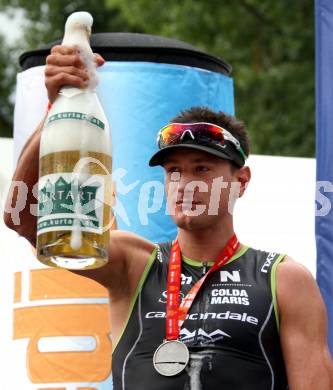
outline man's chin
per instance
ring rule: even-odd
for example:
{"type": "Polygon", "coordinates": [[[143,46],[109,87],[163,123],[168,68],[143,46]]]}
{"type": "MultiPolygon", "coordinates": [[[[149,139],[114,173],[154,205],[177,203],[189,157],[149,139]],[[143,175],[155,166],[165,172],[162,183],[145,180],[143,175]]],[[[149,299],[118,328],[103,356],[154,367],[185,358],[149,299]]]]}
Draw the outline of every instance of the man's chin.
{"type": "Polygon", "coordinates": [[[173,216],[172,217],[173,221],[174,221],[178,228],[186,230],[194,230],[202,228],[202,218],[199,217],[201,216],[187,215],[184,213],[177,214],[173,216]]]}

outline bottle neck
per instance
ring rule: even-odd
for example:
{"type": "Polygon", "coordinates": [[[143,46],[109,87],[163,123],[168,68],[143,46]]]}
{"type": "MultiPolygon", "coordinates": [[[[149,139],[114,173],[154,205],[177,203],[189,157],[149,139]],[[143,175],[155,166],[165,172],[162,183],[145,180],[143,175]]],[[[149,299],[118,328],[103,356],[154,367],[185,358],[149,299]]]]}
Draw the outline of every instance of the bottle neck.
{"type": "Polygon", "coordinates": [[[88,91],[91,92],[95,92],[95,90],[97,83],[96,65],[94,56],[91,47],[90,48],[89,36],[86,30],[79,28],[68,28],[65,32],[62,44],[68,46],[74,46],[78,48],[81,57],[89,73],[90,77],[90,81],[88,87],[84,89],[80,89],[69,86],[66,86],[60,90],[61,94],[65,89],[65,97],[69,94],[76,94],[88,91]],[[74,92],[74,90],[78,90],[80,92],[74,92]]]}
{"type": "Polygon", "coordinates": [[[85,31],[80,29],[68,29],[70,30],[66,30],[63,38],[62,43],[64,45],[73,46],[78,46],[79,48],[92,54],[92,52],[89,41],[89,37],[85,31]]]}

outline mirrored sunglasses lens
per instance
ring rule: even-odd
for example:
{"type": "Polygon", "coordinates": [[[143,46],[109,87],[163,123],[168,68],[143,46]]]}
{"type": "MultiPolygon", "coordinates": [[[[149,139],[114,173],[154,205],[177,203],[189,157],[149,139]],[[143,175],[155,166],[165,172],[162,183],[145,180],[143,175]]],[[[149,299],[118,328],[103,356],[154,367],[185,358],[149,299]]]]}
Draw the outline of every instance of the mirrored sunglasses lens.
{"type": "Polygon", "coordinates": [[[175,125],[170,125],[164,128],[160,135],[159,141],[161,146],[174,145],[178,143],[182,140],[182,136],[186,131],[190,131],[195,140],[199,142],[215,142],[223,144],[224,142],[224,137],[221,129],[217,127],[213,126],[209,126],[201,124],[191,125],[173,124],[175,125]]]}
{"type": "Polygon", "coordinates": [[[198,138],[202,138],[201,139],[206,141],[217,142],[223,144],[224,142],[224,137],[221,129],[211,126],[201,126],[196,129],[195,134],[198,138]]]}
{"type": "Polygon", "coordinates": [[[166,146],[168,145],[172,145],[178,143],[181,136],[183,132],[183,128],[182,126],[170,125],[163,129],[160,136],[160,142],[166,146]]]}

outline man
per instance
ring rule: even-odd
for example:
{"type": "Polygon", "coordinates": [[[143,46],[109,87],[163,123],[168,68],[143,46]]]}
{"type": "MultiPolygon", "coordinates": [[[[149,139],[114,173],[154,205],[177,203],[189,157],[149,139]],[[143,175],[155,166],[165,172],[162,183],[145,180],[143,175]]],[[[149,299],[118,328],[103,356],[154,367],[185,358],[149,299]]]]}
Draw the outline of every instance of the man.
{"type": "MultiPolygon", "coordinates": [[[[238,243],[233,227],[232,206],[236,197],[242,196],[250,179],[250,169],[244,164],[249,151],[247,134],[243,124],[224,114],[197,107],[182,113],[159,132],[159,150],[150,160],[150,166],[162,165],[165,171],[165,187],[167,194],[169,211],[178,227],[177,241],[157,245],[129,232],[112,231],[110,235],[110,262],[100,269],[75,272],[97,281],[106,287],[110,293],[111,329],[114,348],[113,359],[113,378],[115,390],[223,389],[252,390],[280,390],[288,388],[292,390],[333,390],[332,362],[326,343],[327,330],[325,309],[318,289],[310,273],[287,256],[255,250],[238,243]]],[[[63,85],[86,87],[89,78],[78,52],[73,47],[55,46],[48,57],[45,72],[49,98],[52,103],[63,85]]],[[[38,179],[38,155],[40,136],[39,128],[28,141],[20,157],[13,180],[23,180],[30,188],[27,204],[21,215],[23,224],[15,227],[9,214],[5,214],[5,223],[35,245],[36,235],[36,220],[30,215],[29,205],[35,202],[31,189],[38,179]]],[[[103,59],[96,55],[97,65],[103,65],[103,59]]],[[[15,203],[15,196],[7,202],[15,203]]]]}

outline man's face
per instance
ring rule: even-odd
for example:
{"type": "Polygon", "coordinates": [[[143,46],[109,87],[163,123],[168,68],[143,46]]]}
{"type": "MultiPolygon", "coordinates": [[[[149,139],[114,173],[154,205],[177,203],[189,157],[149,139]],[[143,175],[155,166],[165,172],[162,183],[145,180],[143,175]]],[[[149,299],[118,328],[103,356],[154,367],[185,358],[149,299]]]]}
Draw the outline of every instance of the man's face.
{"type": "Polygon", "coordinates": [[[239,169],[233,167],[230,161],[219,158],[204,152],[186,148],[180,148],[169,152],[163,164],[166,176],[165,181],[168,206],[168,210],[178,227],[188,230],[193,230],[211,227],[218,223],[223,223],[224,218],[232,218],[232,207],[236,198],[244,192],[244,185],[239,178],[239,174],[243,168],[239,169]]]}

